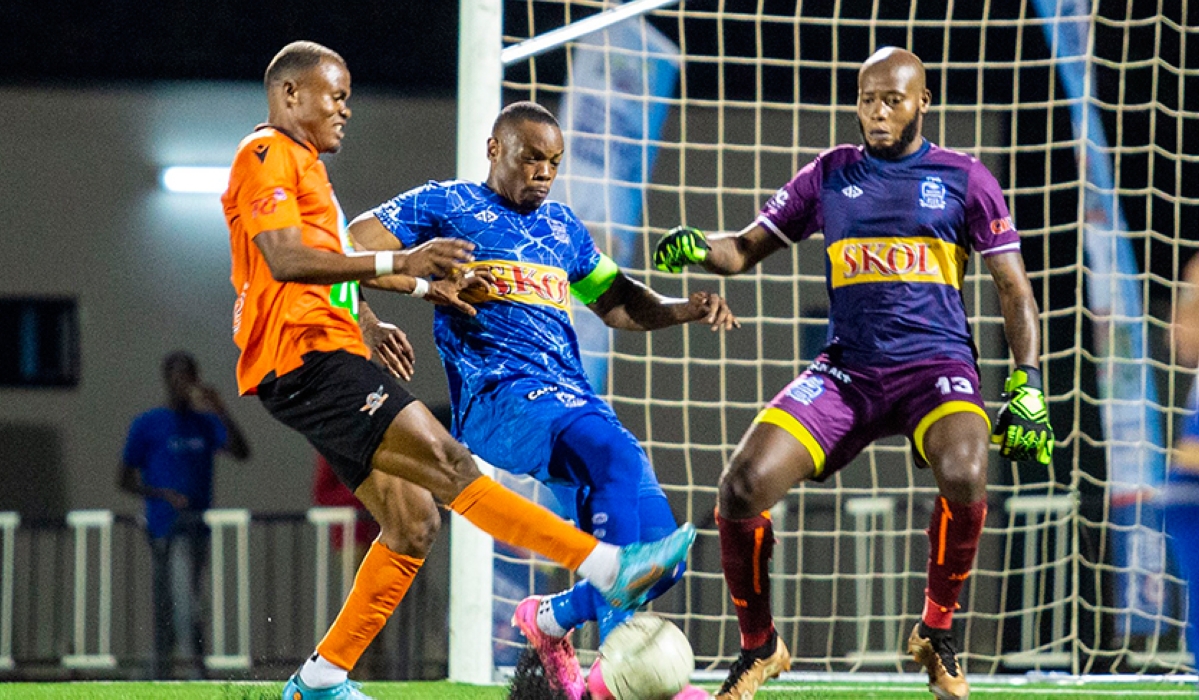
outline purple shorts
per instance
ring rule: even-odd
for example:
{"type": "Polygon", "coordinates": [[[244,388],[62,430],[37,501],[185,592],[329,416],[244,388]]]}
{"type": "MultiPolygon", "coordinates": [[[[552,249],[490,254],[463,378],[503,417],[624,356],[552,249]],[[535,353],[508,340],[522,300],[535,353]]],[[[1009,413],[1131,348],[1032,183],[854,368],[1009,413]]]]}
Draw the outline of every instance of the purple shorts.
{"type": "Polygon", "coordinates": [[[878,439],[901,434],[910,439],[917,465],[927,466],[923,445],[924,433],[938,418],[954,413],[975,412],[989,422],[979,387],[978,373],[975,364],[952,359],[938,358],[885,367],[844,367],[831,360],[827,354],[821,354],[806,370],[776,395],[754,421],[774,424],[788,431],[808,449],[816,465],[814,479],[823,480],[846,465],[868,445],[878,439]]]}

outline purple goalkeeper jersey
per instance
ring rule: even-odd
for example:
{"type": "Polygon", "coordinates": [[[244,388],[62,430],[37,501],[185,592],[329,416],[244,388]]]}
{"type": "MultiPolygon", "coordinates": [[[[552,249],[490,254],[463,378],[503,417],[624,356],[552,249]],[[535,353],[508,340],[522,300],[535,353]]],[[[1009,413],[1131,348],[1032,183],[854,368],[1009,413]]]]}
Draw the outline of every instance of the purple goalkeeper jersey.
{"type": "Polygon", "coordinates": [[[847,363],[888,365],[938,357],[975,361],[975,351],[961,292],[971,249],[985,256],[1020,250],[1019,238],[996,180],[977,158],[925,142],[915,154],[894,161],[870,157],[861,146],[841,145],[823,153],[802,169],[765,204],[757,221],[790,245],[822,230],[825,244],[827,289],[830,301],[828,341],[847,363]]]}

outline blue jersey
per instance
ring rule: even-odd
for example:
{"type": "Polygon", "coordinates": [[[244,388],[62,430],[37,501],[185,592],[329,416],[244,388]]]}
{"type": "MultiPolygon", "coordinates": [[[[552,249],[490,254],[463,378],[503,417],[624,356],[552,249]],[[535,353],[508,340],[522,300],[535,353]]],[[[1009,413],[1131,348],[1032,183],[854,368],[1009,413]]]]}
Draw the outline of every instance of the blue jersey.
{"type": "Polygon", "coordinates": [[[446,371],[454,418],[454,434],[485,459],[515,472],[521,468],[512,461],[518,458],[528,471],[550,458],[546,423],[558,422],[562,412],[587,406],[611,412],[592,392],[582,365],[570,309],[570,284],[588,276],[600,262],[601,254],[586,229],[566,204],[548,200],[532,212],[520,213],[484,184],[462,181],[432,182],[399,195],[374,209],[371,213],[408,248],[438,237],[462,238],[475,244],[473,267],[491,271],[497,285],[484,301],[475,305],[479,313],[473,318],[445,306],[435,309],[434,337],[446,371]]]}
{"type": "MultiPolygon", "coordinates": [[[[188,509],[198,511],[207,509],[211,506],[214,454],[226,445],[227,431],[216,415],[210,413],[176,412],[166,408],[157,408],[142,414],[133,421],[127,437],[123,455],[123,464],[140,471],[143,484],[150,487],[174,490],[189,499],[188,509]]],[[[169,534],[177,516],[175,509],[166,501],[149,497],[146,501],[147,528],[151,537],[161,537],[169,534]]]]}
{"type": "Polygon", "coordinates": [[[1005,252],[1019,252],[1019,239],[997,181],[976,158],[925,142],[915,154],[894,161],[870,157],[861,146],[840,146],[825,152],[801,170],[764,205],[757,222],[791,244],[822,230],[826,252],[826,280],[830,303],[829,344],[839,348],[844,361],[859,364],[889,365],[939,357],[975,361],[975,353],[961,291],[971,249],[987,256],[1005,252]]]}

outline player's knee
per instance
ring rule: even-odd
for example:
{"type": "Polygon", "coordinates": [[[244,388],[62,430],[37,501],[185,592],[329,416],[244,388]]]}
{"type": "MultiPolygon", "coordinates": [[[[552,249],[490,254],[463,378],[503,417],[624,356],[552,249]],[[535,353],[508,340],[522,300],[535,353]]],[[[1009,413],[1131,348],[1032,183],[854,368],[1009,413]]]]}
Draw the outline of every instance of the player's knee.
{"type": "Polygon", "coordinates": [[[987,472],[985,454],[979,454],[977,450],[963,445],[960,449],[947,450],[947,454],[938,455],[933,464],[937,466],[937,479],[940,493],[952,502],[967,503],[985,499],[987,472]]]}
{"type": "Polygon", "coordinates": [[[407,537],[410,546],[414,552],[419,552],[422,559],[431,549],[437,537],[441,524],[440,511],[434,506],[422,510],[418,517],[414,518],[408,529],[407,537]]]}
{"type": "Polygon", "coordinates": [[[386,514],[380,523],[381,528],[380,541],[391,550],[399,554],[420,558],[425,558],[436,540],[441,524],[440,512],[432,502],[417,504],[410,503],[403,505],[399,503],[389,504],[386,514]]]}
{"type": "Polygon", "coordinates": [[[721,476],[719,487],[719,509],[722,516],[733,519],[742,519],[751,517],[763,509],[756,507],[758,496],[758,480],[754,471],[745,463],[735,460],[721,476]]]}

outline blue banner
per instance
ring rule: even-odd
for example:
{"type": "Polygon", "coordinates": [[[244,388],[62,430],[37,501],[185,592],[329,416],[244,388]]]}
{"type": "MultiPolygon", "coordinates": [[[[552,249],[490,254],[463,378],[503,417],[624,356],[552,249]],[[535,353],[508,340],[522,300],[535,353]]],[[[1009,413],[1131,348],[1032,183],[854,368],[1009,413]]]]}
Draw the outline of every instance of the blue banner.
{"type": "Polygon", "coordinates": [[[1094,92],[1089,51],[1092,27],[1090,0],[1032,0],[1038,12],[1049,21],[1042,26],[1070,107],[1075,137],[1085,145],[1083,240],[1087,307],[1092,316],[1097,373],[1110,489],[1113,556],[1117,572],[1118,599],[1124,612],[1116,618],[1119,633],[1146,634],[1156,631],[1155,619],[1163,612],[1164,543],[1158,514],[1150,502],[1152,494],[1164,483],[1166,470],[1161,411],[1146,354],[1147,326],[1137,265],[1116,192],[1100,113],[1089,96],[1094,92]]]}
{"type": "MultiPolygon", "coordinates": [[[[641,18],[621,23],[580,40],[574,47],[562,116],[566,153],[553,196],[569,204],[586,224],[599,245],[621,268],[632,263],[639,238],[645,184],[651,175],[662,126],[668,112],[667,99],[675,94],[679,71],[679,47],[641,18]]],[[[596,392],[604,393],[607,377],[608,329],[593,313],[574,313],[585,368],[596,392]]]]}

